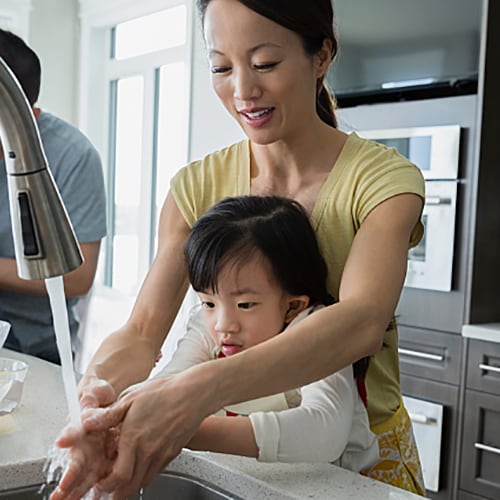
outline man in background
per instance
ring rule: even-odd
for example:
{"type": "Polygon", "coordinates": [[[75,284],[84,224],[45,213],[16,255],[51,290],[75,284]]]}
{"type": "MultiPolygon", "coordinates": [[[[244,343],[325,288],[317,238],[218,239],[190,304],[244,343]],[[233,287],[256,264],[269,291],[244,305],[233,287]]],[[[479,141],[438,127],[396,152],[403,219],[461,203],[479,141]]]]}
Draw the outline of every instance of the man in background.
{"type": "MultiPolygon", "coordinates": [[[[69,321],[72,338],[76,338],[79,322],[73,309],[79,298],[87,294],[92,286],[96,271],[101,240],[106,235],[106,205],[102,166],[98,152],[83,133],[71,125],[35,106],[39,95],[41,79],[41,66],[38,56],[19,37],[8,31],[0,30],[0,55],[15,75],[25,93],[34,113],[49,166],[70,218],[84,258],[84,263],[76,270],[64,276],[64,282],[68,308],[69,321]]],[[[51,309],[43,280],[25,280],[18,277],[11,226],[6,170],[2,150],[0,146],[0,319],[11,323],[11,330],[4,347],[17,351],[27,353],[55,363],[60,363],[53,327],[51,309]]]]}

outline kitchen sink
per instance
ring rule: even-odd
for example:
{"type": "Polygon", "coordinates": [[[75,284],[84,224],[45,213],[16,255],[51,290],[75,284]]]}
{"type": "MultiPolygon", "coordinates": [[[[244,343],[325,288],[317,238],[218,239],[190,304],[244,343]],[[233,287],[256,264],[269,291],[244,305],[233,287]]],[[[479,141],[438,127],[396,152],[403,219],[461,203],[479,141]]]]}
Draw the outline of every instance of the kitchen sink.
{"type": "MultiPolygon", "coordinates": [[[[165,472],[158,475],[142,492],[130,497],[131,500],[201,500],[242,500],[241,497],[233,495],[210,483],[186,474],[171,472],[165,472]]],[[[0,500],[31,500],[48,498],[53,487],[47,486],[43,487],[39,484],[22,488],[0,491],[0,500]]]]}

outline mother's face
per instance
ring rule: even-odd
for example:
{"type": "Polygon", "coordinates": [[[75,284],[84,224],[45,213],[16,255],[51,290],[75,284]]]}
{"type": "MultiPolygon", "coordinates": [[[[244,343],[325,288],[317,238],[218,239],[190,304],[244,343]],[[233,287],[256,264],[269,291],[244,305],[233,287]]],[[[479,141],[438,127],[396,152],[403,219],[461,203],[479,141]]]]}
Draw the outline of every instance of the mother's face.
{"type": "Polygon", "coordinates": [[[238,122],[248,137],[256,143],[267,144],[280,140],[288,141],[300,138],[303,128],[311,125],[312,121],[319,119],[316,113],[316,83],[328,67],[319,56],[310,57],[305,52],[300,36],[278,24],[254,12],[236,0],[212,0],[207,7],[204,22],[204,31],[214,90],[228,111],[238,122]]]}

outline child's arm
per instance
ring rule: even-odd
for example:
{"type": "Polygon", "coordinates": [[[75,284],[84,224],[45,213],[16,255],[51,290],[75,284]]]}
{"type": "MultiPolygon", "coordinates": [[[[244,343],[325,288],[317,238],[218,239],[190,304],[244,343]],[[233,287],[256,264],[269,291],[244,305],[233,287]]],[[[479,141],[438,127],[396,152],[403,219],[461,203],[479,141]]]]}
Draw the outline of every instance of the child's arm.
{"type": "Polygon", "coordinates": [[[299,407],[279,412],[254,412],[250,417],[259,449],[259,459],[268,462],[333,462],[341,456],[349,440],[357,395],[352,372],[352,366],[348,367],[320,381],[305,386],[301,389],[302,399],[299,407]]]}
{"type": "Polygon", "coordinates": [[[350,440],[354,441],[354,453],[363,454],[353,461],[356,465],[353,470],[362,469],[358,464],[372,463],[378,456],[376,436],[369,430],[367,414],[358,396],[352,373],[352,367],[350,366],[331,376],[302,388],[302,401],[299,407],[277,412],[256,412],[247,417],[223,417],[213,416],[206,418],[187,447],[191,449],[233,454],[258,458],[259,460],[273,462],[315,462],[323,463],[336,461],[345,452],[350,440]],[[357,419],[356,427],[358,435],[352,436],[353,418],[357,419]]]}
{"type": "Polygon", "coordinates": [[[210,416],[203,421],[195,435],[186,447],[193,450],[208,451],[245,456],[257,458],[259,450],[256,443],[251,422],[248,417],[240,416],[210,416]]]}

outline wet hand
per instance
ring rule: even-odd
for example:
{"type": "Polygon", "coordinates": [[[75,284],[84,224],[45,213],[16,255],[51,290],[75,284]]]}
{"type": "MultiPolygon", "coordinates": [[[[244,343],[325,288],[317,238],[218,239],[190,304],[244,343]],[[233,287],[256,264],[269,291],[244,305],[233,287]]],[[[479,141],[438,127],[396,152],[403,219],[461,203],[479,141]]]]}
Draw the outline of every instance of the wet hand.
{"type": "Polygon", "coordinates": [[[68,500],[79,499],[95,486],[100,479],[107,476],[112,469],[113,462],[116,457],[118,433],[116,429],[99,432],[86,433],[82,428],[67,427],[64,431],[63,435],[56,441],[56,445],[61,448],[68,448],[68,455],[66,467],[57,487],[50,497],[50,500],[68,500]]]}
{"type": "Polygon", "coordinates": [[[196,382],[196,377],[191,377],[188,371],[166,378],[150,380],[139,388],[128,393],[116,403],[85,420],[84,429],[88,432],[100,432],[120,424],[120,437],[118,443],[117,457],[113,464],[110,474],[97,484],[102,490],[113,493],[113,499],[123,499],[145,486],[178,455],[195,433],[204,417],[211,413],[207,403],[207,384],[196,382]]]}

